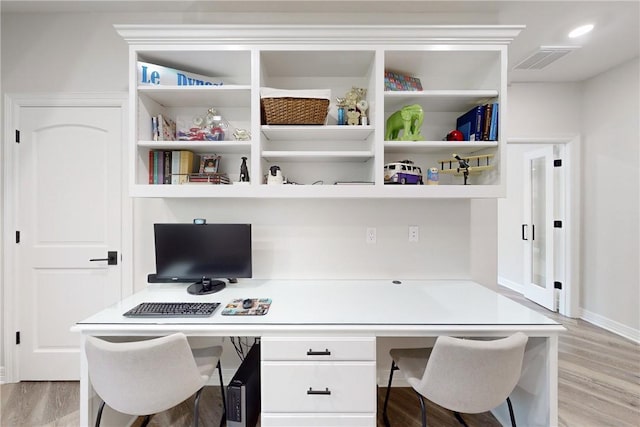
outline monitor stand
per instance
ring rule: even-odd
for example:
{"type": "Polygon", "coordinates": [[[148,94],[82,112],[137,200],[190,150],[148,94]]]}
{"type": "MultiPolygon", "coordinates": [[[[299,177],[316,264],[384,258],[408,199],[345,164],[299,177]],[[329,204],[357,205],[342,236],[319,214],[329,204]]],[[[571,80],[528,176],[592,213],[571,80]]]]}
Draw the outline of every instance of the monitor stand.
{"type": "Polygon", "coordinates": [[[224,281],[204,278],[200,281],[192,284],[187,289],[188,293],[196,295],[204,295],[214,293],[220,291],[226,287],[226,283],[224,281]]]}

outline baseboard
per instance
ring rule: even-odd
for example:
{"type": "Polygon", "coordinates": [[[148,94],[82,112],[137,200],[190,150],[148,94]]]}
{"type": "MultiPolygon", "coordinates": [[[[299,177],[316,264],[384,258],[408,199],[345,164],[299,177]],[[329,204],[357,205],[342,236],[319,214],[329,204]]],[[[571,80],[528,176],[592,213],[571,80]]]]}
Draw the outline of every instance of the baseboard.
{"type": "Polygon", "coordinates": [[[5,384],[5,368],[4,366],[0,366],[0,384],[5,384]]]}
{"type": "Polygon", "coordinates": [[[510,280],[500,276],[498,276],[497,281],[498,284],[502,286],[506,287],[512,290],[521,294],[523,294],[523,286],[519,283],[514,282],[510,280]]]}
{"type": "Polygon", "coordinates": [[[633,341],[640,344],[640,330],[632,328],[628,326],[607,318],[601,315],[592,312],[583,308],[580,308],[579,317],[584,320],[594,325],[633,341]]]}

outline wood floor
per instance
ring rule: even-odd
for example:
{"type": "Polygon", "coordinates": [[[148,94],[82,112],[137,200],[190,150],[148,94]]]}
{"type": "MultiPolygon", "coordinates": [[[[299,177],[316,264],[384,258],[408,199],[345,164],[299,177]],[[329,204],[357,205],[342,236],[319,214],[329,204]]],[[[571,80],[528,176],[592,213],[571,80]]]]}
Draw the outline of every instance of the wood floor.
{"type": "MultiPolygon", "coordinates": [[[[634,343],[581,320],[569,319],[549,312],[505,289],[500,289],[504,294],[562,323],[568,331],[559,338],[559,425],[573,427],[640,427],[640,346],[634,343]]],[[[0,427],[24,426],[33,427],[78,426],[79,388],[78,382],[22,382],[1,385],[0,427]]],[[[419,403],[413,391],[408,388],[393,388],[389,405],[389,417],[394,427],[407,427],[420,426],[419,403]]],[[[201,402],[201,426],[218,426],[221,413],[219,387],[206,387],[201,402]]],[[[154,416],[149,426],[190,426],[193,399],[173,409],[154,416]]],[[[429,426],[459,426],[452,413],[428,402],[429,426]]],[[[463,416],[469,426],[495,426],[499,425],[490,413],[463,416]]],[[[382,407],[385,391],[384,387],[378,389],[378,426],[382,426],[382,407]]]]}

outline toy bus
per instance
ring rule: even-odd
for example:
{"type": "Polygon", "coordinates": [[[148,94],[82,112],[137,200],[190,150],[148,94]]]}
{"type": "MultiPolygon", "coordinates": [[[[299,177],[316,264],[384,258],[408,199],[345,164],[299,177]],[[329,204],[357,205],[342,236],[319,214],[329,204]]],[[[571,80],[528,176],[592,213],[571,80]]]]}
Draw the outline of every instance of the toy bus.
{"type": "Polygon", "coordinates": [[[414,165],[412,161],[408,160],[402,160],[402,161],[385,164],[384,169],[384,180],[385,184],[423,184],[423,175],[420,167],[414,165]]]}

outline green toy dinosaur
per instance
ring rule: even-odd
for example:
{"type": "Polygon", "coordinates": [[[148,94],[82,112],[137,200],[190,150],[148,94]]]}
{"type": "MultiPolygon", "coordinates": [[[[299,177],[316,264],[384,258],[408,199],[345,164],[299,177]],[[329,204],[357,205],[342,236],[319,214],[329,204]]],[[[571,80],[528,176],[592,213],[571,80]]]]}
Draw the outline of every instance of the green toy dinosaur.
{"type": "Polygon", "coordinates": [[[420,133],[420,128],[423,122],[424,116],[423,110],[421,106],[417,104],[406,106],[392,114],[386,121],[386,127],[385,140],[390,141],[413,141],[424,140],[420,133]],[[399,138],[399,132],[403,129],[403,134],[399,138]]]}

